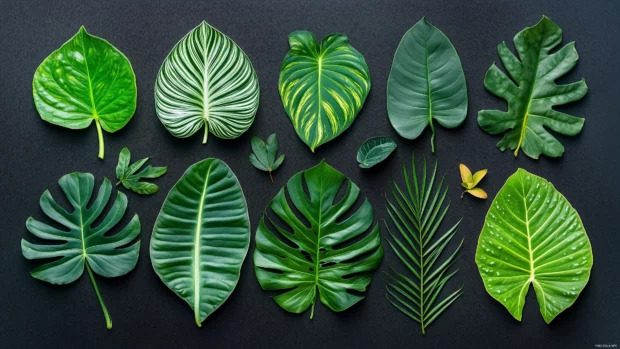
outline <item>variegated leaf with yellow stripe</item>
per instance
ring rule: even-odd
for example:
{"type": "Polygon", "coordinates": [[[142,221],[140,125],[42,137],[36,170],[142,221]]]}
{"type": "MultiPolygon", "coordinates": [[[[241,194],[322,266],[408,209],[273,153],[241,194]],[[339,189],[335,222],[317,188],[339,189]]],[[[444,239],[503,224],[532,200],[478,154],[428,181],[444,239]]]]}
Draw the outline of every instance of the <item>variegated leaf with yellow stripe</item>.
{"type": "Polygon", "coordinates": [[[368,68],[363,56],[349,44],[348,37],[342,34],[329,34],[319,44],[313,34],[307,31],[295,31],[289,37],[290,50],[282,63],[279,81],[279,89],[284,107],[298,135],[313,151],[319,146],[337,137],[352,124],[363,105],[371,86],[368,68]]]}

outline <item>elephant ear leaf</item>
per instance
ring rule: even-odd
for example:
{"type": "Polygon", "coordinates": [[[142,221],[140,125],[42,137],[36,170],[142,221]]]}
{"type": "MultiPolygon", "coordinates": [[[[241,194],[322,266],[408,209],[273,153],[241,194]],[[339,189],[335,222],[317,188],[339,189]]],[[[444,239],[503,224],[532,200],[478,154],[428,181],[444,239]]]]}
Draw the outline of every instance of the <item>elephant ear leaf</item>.
{"type": "Polygon", "coordinates": [[[250,238],[250,224],[245,197],[236,176],[224,162],[210,158],[192,165],[170,191],[164,202],[154,227],[150,245],[150,254],[153,268],[164,284],[181,298],[186,301],[193,310],[195,323],[200,326],[205,319],[222,305],[232,293],[239,279],[241,267],[248,250],[250,238]]]}
{"type": "Polygon", "coordinates": [[[127,124],[135,112],[137,97],[136,79],[130,63],[126,57],[117,49],[105,40],[87,33],[83,26],[77,34],[46,58],[36,70],[33,81],[33,95],[36,108],[42,119],[53,124],[72,129],[83,129],[89,127],[94,120],[96,126],[99,140],[99,158],[104,159],[104,143],[102,129],[111,133],[118,131],[127,124]]]}
{"type": "Polygon", "coordinates": [[[516,320],[521,320],[522,312],[529,287],[533,285],[542,315],[548,324],[559,314],[573,304],[588,281],[593,262],[593,255],[589,240],[578,214],[562,194],[557,191],[551,183],[520,168],[516,173],[509,178],[492,203],[479,238],[476,254],[476,262],[487,292],[504,306],[516,320]]]}
{"type": "Polygon", "coordinates": [[[279,90],[283,105],[298,135],[310,148],[312,152],[319,146],[335,138],[347,129],[352,124],[362,107],[371,87],[370,74],[365,60],[361,53],[351,46],[347,36],[340,34],[329,34],[319,44],[312,33],[305,31],[296,31],[289,35],[290,50],[282,62],[279,81],[279,90]]]}
{"type": "Polygon", "coordinates": [[[21,246],[24,257],[28,259],[57,259],[32,270],[31,275],[36,278],[54,284],[68,284],[78,279],[86,268],[105,316],[107,328],[111,330],[112,322],[94,279],[93,272],[104,277],[115,277],[125,275],[136,266],[139,253],[140,241],[133,241],[140,235],[140,224],[138,216],[134,215],[130,222],[119,233],[112,235],[107,233],[123,218],[127,205],[127,197],[120,191],[106,216],[98,224],[92,224],[101,214],[110,199],[112,184],[105,178],[93,203],[88,207],[94,188],[94,176],[89,173],[71,173],[60,178],[59,184],[73,209],[68,211],[56,203],[47,189],[40,199],[41,210],[51,219],[67,229],[58,229],[30,217],[26,223],[26,229],[39,238],[63,243],[55,244],[34,244],[22,239],[21,246]]]}
{"type": "Polygon", "coordinates": [[[508,77],[494,64],[486,73],[484,84],[489,91],[508,102],[508,108],[506,112],[498,110],[481,110],[478,114],[478,122],[481,128],[490,134],[498,134],[508,131],[497,144],[501,151],[511,148],[517,157],[520,149],[529,157],[536,159],[542,154],[552,157],[562,156],[565,147],[546,129],[565,135],[574,136],[580,132],[584,124],[584,119],[556,111],[552,107],[579,100],[586,94],[588,89],[584,80],[564,85],[557,85],[554,81],[567,73],[577,64],[578,55],[573,41],[550,55],[549,53],[562,41],[562,30],[547,17],[543,17],[535,26],[526,28],[516,35],[514,42],[518,54],[518,58],[510,51],[504,41],[497,47],[500,58],[512,80],[508,77]]]}
{"type": "Polygon", "coordinates": [[[430,24],[426,19],[422,18],[403,37],[396,51],[388,80],[387,91],[387,109],[390,122],[399,135],[408,139],[416,139],[428,126],[432,130],[431,146],[434,153],[435,121],[444,127],[454,128],[462,124],[466,117],[468,103],[466,82],[462,66],[456,50],[447,37],[438,29],[430,24]]]}
{"type": "Polygon", "coordinates": [[[318,296],[324,305],[337,312],[345,310],[364,298],[360,293],[365,291],[371,281],[372,273],[379,265],[383,257],[378,225],[373,223],[373,209],[366,199],[357,210],[348,213],[358,199],[360,189],[342,174],[322,161],[317,166],[294,175],[269,204],[270,212],[265,213],[256,232],[256,248],[254,254],[255,272],[263,290],[280,290],[284,292],[273,299],[284,309],[293,313],[301,313],[312,307],[310,318],[314,315],[315,304],[318,296]],[[344,195],[337,195],[342,185],[346,188],[344,195]]]}
{"type": "Polygon", "coordinates": [[[183,138],[191,136],[204,127],[203,143],[207,142],[209,132],[220,138],[227,139],[237,138],[249,128],[253,122],[259,103],[259,90],[258,79],[249,59],[239,46],[229,38],[203,21],[200,25],[191,31],[176,44],[163,63],[157,77],[155,89],[155,102],[157,115],[165,127],[173,136],[183,138]]]}

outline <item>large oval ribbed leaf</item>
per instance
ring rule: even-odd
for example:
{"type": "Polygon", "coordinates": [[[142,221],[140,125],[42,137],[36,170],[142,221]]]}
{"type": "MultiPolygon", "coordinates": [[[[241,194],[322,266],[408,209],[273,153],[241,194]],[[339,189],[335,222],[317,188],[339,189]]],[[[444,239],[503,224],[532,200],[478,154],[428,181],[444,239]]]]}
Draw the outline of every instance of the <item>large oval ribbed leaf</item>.
{"type": "Polygon", "coordinates": [[[140,235],[140,223],[137,215],[117,234],[107,234],[123,218],[127,205],[127,196],[119,191],[110,210],[99,223],[93,224],[99,217],[105,208],[110,198],[112,186],[108,179],[104,180],[93,203],[88,207],[94,188],[94,178],[92,174],[75,172],[61,177],[58,182],[62,190],[72,207],[72,211],[68,211],[55,202],[48,189],[40,198],[40,206],[44,213],[52,220],[65,228],[59,229],[29,217],[25,227],[38,238],[63,243],[51,244],[34,244],[22,239],[21,246],[23,255],[28,259],[57,259],[38,267],[31,272],[32,277],[54,284],[68,284],[78,279],[86,268],[105,316],[108,329],[112,329],[112,322],[99,291],[92,272],[105,277],[115,277],[125,275],[135,267],[138,260],[140,241],[133,241],[140,235]]]}
{"type": "Polygon", "coordinates": [[[157,78],[155,90],[156,111],[160,120],[172,135],[183,138],[190,137],[204,126],[205,128],[203,143],[207,143],[207,137],[209,132],[220,138],[227,139],[237,138],[249,128],[253,122],[259,103],[259,87],[257,77],[249,59],[239,46],[229,38],[203,21],[200,25],[191,31],[177,43],[163,63],[157,78]]]}
{"type": "Polygon", "coordinates": [[[254,253],[255,272],[263,290],[282,290],[286,291],[273,299],[284,309],[294,313],[300,313],[312,306],[311,317],[312,319],[318,291],[322,303],[337,312],[347,309],[364,298],[359,293],[365,291],[371,280],[372,273],[379,265],[383,257],[378,224],[373,226],[373,209],[366,199],[357,210],[348,212],[359,198],[359,188],[342,174],[322,161],[316,166],[294,175],[269,204],[272,213],[266,212],[259,225],[256,235],[256,249],[254,253]],[[346,184],[346,191],[341,199],[336,199],[339,189],[346,184]],[[304,218],[300,219],[295,212],[299,212],[304,218]],[[287,193],[294,207],[289,204],[287,193]],[[304,183],[309,193],[305,193],[304,183]]]}
{"type": "Polygon", "coordinates": [[[170,191],[164,202],[154,227],[150,247],[151,260],[154,269],[164,283],[180,297],[186,301],[194,311],[195,322],[198,326],[226,300],[233,291],[238,281],[241,267],[249,246],[250,226],[246,201],[240,185],[235,175],[225,163],[216,159],[206,159],[189,167],[182,177],[170,191]]]}
{"type": "Polygon", "coordinates": [[[127,124],[135,112],[137,96],[136,79],[130,63],[124,55],[107,41],[87,33],[83,26],[77,34],[46,58],[36,70],[33,81],[33,94],[35,106],[42,119],[53,124],[72,129],[83,129],[89,127],[94,120],[97,128],[99,140],[99,157],[104,159],[104,145],[102,129],[110,133],[118,131],[127,124]]]}
{"type": "Polygon", "coordinates": [[[479,240],[476,255],[476,261],[486,289],[491,296],[504,305],[517,320],[521,320],[526,295],[531,283],[534,288],[541,312],[545,321],[549,323],[560,313],[573,304],[588,281],[593,261],[593,257],[590,243],[578,214],[562,194],[557,191],[551,183],[520,168],[516,173],[509,178],[494,200],[488,213],[479,240]]]}
{"type": "Polygon", "coordinates": [[[511,148],[517,157],[520,148],[529,157],[536,159],[542,154],[552,157],[562,156],[564,147],[546,128],[558,133],[571,136],[578,134],[584,126],[584,119],[556,111],[552,107],[579,100],[586,94],[588,89],[584,80],[564,85],[557,85],[554,81],[568,72],[577,64],[578,55],[573,41],[552,54],[548,54],[562,41],[562,30],[548,18],[544,16],[535,26],[524,29],[515,36],[514,42],[519,58],[514,55],[503,41],[498,47],[499,57],[513,80],[511,80],[494,63],[485,75],[484,85],[492,93],[508,101],[508,108],[506,112],[498,110],[481,110],[478,114],[478,123],[483,130],[491,134],[498,134],[508,131],[497,144],[501,151],[511,148]]]}
{"type": "Polygon", "coordinates": [[[329,34],[319,44],[312,33],[305,31],[296,31],[289,35],[290,50],[282,62],[279,81],[279,89],[284,108],[290,119],[298,135],[313,151],[319,146],[335,138],[343,132],[352,124],[363,105],[371,86],[368,68],[363,56],[349,44],[348,37],[342,34],[329,34]]]}
{"type": "Polygon", "coordinates": [[[395,54],[387,84],[387,107],[389,119],[395,130],[403,137],[409,139],[416,139],[429,125],[432,131],[431,144],[434,153],[434,120],[444,127],[451,128],[457,127],[465,120],[468,104],[466,83],[464,74],[458,54],[449,40],[442,32],[422,18],[403,36],[395,54]]]}

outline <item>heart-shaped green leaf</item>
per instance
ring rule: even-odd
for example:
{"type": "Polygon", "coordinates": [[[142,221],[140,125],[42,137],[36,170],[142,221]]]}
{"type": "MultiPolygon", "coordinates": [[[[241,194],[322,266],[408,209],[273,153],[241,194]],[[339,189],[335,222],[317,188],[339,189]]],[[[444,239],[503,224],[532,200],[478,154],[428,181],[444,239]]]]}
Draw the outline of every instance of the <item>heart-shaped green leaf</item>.
{"type": "Polygon", "coordinates": [[[33,81],[33,94],[35,106],[42,119],[53,124],[72,129],[85,129],[94,121],[97,128],[99,140],[99,158],[104,159],[104,144],[102,130],[112,133],[118,131],[127,124],[135,112],[137,96],[136,79],[130,63],[124,55],[107,41],[87,33],[83,26],[78,33],[44,60],[35,73],[33,81]]]}
{"type": "Polygon", "coordinates": [[[259,103],[259,90],[258,79],[249,59],[239,46],[229,38],[203,21],[200,25],[191,31],[177,43],[163,63],[157,78],[155,90],[156,111],[160,120],[173,136],[183,138],[190,137],[204,126],[205,128],[203,143],[206,143],[209,132],[220,138],[227,139],[237,138],[249,128],[253,122],[259,103]]]}
{"type": "Polygon", "coordinates": [[[361,168],[369,168],[383,161],[395,150],[397,146],[395,142],[389,138],[385,137],[374,137],[365,141],[359,149],[357,155],[357,161],[361,168]]]}
{"type": "Polygon", "coordinates": [[[164,202],[154,227],[150,247],[151,260],[155,271],[167,286],[190,305],[194,312],[195,321],[198,326],[226,300],[233,291],[238,281],[241,267],[249,246],[250,232],[250,224],[246,201],[240,185],[235,175],[225,163],[216,159],[206,159],[189,167],[182,177],[170,191],[164,202]]]}
{"type": "Polygon", "coordinates": [[[520,168],[516,173],[509,178],[494,200],[488,213],[479,240],[476,255],[476,261],[486,289],[491,296],[504,305],[515,319],[521,320],[526,295],[531,283],[534,288],[541,312],[545,321],[549,323],[560,313],[573,304],[588,281],[593,261],[593,257],[590,243],[578,214],[562,194],[557,191],[551,183],[520,168]]]}
{"type": "Polygon", "coordinates": [[[92,174],[75,172],[61,177],[58,182],[73,209],[69,212],[55,202],[47,189],[40,199],[41,210],[51,219],[66,228],[59,229],[29,217],[26,223],[27,230],[40,239],[63,242],[59,244],[34,244],[22,239],[21,246],[23,255],[28,259],[55,259],[57,260],[39,266],[31,272],[32,277],[54,284],[68,284],[78,279],[86,267],[105,316],[108,329],[112,328],[112,322],[100,294],[92,272],[104,277],[115,277],[125,275],[134,268],[138,260],[140,241],[133,241],[140,235],[140,223],[137,215],[118,233],[113,235],[107,234],[123,217],[127,206],[127,197],[119,191],[110,210],[101,221],[93,226],[93,222],[101,215],[110,198],[112,186],[108,179],[104,180],[93,203],[88,207],[94,188],[94,178],[92,174]]]}
{"type": "Polygon", "coordinates": [[[498,47],[499,56],[512,80],[505,75],[494,63],[487,72],[484,83],[485,87],[495,95],[504,99],[509,103],[507,112],[496,110],[481,110],[478,115],[478,123],[483,130],[491,134],[497,134],[508,131],[497,145],[503,151],[509,148],[515,150],[513,155],[517,156],[520,149],[531,158],[537,159],[542,154],[552,157],[562,156],[564,147],[546,128],[558,133],[571,136],[579,133],[583,127],[584,119],[556,111],[552,107],[580,100],[588,91],[584,80],[564,85],[556,85],[555,80],[568,72],[577,64],[578,55],[573,41],[553,54],[548,54],[562,41],[562,30],[548,18],[544,16],[535,26],[526,28],[517,34],[514,41],[519,58],[514,55],[503,41],[498,47]]]}
{"type": "Polygon", "coordinates": [[[289,35],[290,50],[282,62],[279,81],[279,90],[284,107],[298,135],[313,151],[319,146],[335,138],[343,132],[352,124],[362,107],[371,87],[369,71],[363,56],[349,44],[348,37],[342,34],[331,34],[325,37],[320,44],[312,33],[305,31],[296,31],[289,35]]]}
{"type": "Polygon", "coordinates": [[[312,306],[311,317],[313,317],[317,294],[324,305],[337,312],[345,310],[365,297],[348,291],[364,292],[371,281],[372,273],[379,265],[383,257],[378,225],[373,226],[373,209],[366,199],[356,211],[347,213],[359,198],[359,188],[342,174],[322,161],[317,166],[295,174],[268,205],[275,217],[268,212],[262,218],[256,233],[256,249],[254,253],[255,270],[259,283],[264,290],[281,290],[286,291],[273,299],[284,309],[295,314],[303,312],[312,306]],[[342,185],[346,185],[346,191],[341,199],[335,200],[342,185]],[[304,218],[300,219],[295,212],[300,213],[304,218]],[[287,193],[294,207],[289,204],[287,193]]]}
{"type": "Polygon", "coordinates": [[[403,36],[395,54],[387,84],[387,109],[390,122],[399,135],[408,139],[416,139],[429,125],[432,131],[431,144],[434,153],[434,120],[444,127],[454,128],[460,125],[465,120],[468,105],[466,81],[459,57],[455,49],[447,37],[438,29],[423,18],[403,36]]]}

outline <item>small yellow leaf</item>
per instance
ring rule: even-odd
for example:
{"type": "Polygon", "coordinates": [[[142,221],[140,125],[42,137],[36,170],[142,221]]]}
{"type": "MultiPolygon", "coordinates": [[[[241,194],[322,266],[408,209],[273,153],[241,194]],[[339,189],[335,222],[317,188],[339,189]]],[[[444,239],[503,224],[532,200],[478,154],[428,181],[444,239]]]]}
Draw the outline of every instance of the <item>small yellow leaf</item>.
{"type": "Polygon", "coordinates": [[[462,164],[460,164],[460,171],[462,182],[465,184],[469,184],[473,182],[473,179],[471,171],[470,171],[466,165],[462,164]]]}
{"type": "Polygon", "coordinates": [[[477,171],[473,176],[473,187],[474,187],[484,178],[487,173],[487,169],[482,169],[484,170],[477,171]]]}
{"type": "Polygon", "coordinates": [[[477,188],[473,188],[475,189],[470,189],[465,192],[467,192],[471,194],[471,195],[482,199],[486,199],[487,198],[487,194],[483,189],[477,188]]]}

